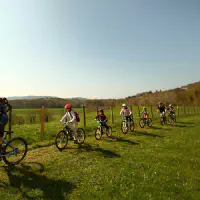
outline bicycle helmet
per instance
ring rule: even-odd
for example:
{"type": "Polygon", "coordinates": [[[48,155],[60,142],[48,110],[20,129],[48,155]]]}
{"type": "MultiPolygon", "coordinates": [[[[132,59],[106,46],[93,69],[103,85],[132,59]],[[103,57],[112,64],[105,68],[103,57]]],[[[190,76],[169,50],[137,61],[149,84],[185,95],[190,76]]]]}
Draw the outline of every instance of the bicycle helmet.
{"type": "Polygon", "coordinates": [[[122,107],[127,107],[127,105],[126,104],[122,104],[122,107]]]}
{"type": "Polygon", "coordinates": [[[169,107],[172,107],[172,104],[169,104],[169,107]]]}
{"type": "Polygon", "coordinates": [[[72,108],[71,104],[66,104],[64,108],[67,109],[71,109],[72,108]]]}
{"type": "Polygon", "coordinates": [[[103,109],[99,109],[98,112],[104,112],[103,109]]]}
{"type": "Polygon", "coordinates": [[[146,105],[145,107],[144,105],[143,109],[147,109],[146,105]]]}

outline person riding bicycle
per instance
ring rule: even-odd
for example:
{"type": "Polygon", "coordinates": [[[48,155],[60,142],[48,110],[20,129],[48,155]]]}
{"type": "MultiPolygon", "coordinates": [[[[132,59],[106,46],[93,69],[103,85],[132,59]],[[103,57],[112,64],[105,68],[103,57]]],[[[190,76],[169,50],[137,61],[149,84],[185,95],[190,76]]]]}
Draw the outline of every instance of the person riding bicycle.
{"type": "Polygon", "coordinates": [[[172,105],[173,104],[169,104],[169,107],[167,109],[168,113],[173,115],[175,120],[176,120],[175,109],[172,105]]]}
{"type": "Polygon", "coordinates": [[[76,126],[78,126],[78,122],[77,122],[75,113],[72,109],[72,108],[71,104],[67,104],[63,107],[66,109],[66,113],[65,114],[60,121],[61,124],[65,124],[73,131],[72,136],[72,137],[74,141],[74,143],[77,143],[77,139],[76,135],[78,135],[77,132],[78,127],[76,126]],[[64,121],[68,120],[67,121],[67,122],[64,121]]]}
{"type": "Polygon", "coordinates": [[[103,109],[99,109],[98,112],[98,114],[95,119],[99,121],[103,127],[104,126],[107,130],[109,128],[107,124],[108,119],[104,113],[103,109]]]}
{"type": "Polygon", "coordinates": [[[164,104],[161,102],[159,102],[157,109],[160,113],[161,116],[162,114],[165,118],[166,111],[166,108],[164,104]]]}
{"type": "Polygon", "coordinates": [[[3,141],[5,127],[8,121],[8,117],[7,113],[10,109],[10,104],[9,104],[7,99],[5,98],[0,98],[0,147],[2,144],[2,139],[3,141]]]}
{"type": "Polygon", "coordinates": [[[142,118],[143,120],[146,116],[146,119],[149,115],[147,109],[147,108],[148,107],[144,106],[142,111],[141,114],[143,114],[142,118]]]}
{"type": "Polygon", "coordinates": [[[120,111],[120,115],[124,117],[125,117],[126,120],[131,122],[132,120],[132,111],[129,109],[128,108],[126,104],[122,104],[122,110],[120,111]]]}

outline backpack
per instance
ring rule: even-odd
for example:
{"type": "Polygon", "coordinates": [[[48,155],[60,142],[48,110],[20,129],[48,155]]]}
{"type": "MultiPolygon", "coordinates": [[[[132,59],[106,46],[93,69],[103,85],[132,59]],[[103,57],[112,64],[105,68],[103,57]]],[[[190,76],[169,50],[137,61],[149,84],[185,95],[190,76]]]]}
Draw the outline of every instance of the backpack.
{"type": "Polygon", "coordinates": [[[78,113],[75,111],[74,112],[76,117],[76,121],[79,122],[80,122],[80,118],[78,113]]]}

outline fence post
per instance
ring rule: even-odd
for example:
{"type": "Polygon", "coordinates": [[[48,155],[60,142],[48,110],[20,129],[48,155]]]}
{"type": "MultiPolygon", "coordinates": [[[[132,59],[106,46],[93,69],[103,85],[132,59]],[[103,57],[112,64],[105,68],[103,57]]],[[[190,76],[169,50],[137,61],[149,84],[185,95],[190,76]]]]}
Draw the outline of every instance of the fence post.
{"type": "Polygon", "coordinates": [[[140,119],[140,109],[138,105],[138,113],[140,119]]]}
{"type": "Polygon", "coordinates": [[[184,104],[184,112],[186,116],[186,108],[184,104]]]}
{"type": "Polygon", "coordinates": [[[179,106],[177,106],[177,113],[179,117],[179,106]]]}
{"type": "Polygon", "coordinates": [[[111,105],[110,108],[111,114],[112,124],[114,124],[114,118],[113,111],[113,107],[111,105]]]}
{"type": "Polygon", "coordinates": [[[153,108],[151,104],[151,111],[152,119],[154,117],[153,112],[153,108]]]}
{"type": "Polygon", "coordinates": [[[45,110],[44,106],[42,106],[41,113],[41,134],[44,135],[44,128],[45,114],[45,110]]]}
{"type": "Polygon", "coordinates": [[[83,112],[84,124],[85,128],[86,126],[86,116],[85,109],[85,105],[83,105],[83,112]]]}
{"type": "MultiPolygon", "coordinates": [[[[12,130],[12,106],[10,106],[9,117],[9,118],[8,124],[9,122],[8,127],[9,125],[8,129],[10,133],[12,130]]],[[[11,138],[11,134],[9,134],[9,139],[8,137],[9,141],[11,138]]]]}

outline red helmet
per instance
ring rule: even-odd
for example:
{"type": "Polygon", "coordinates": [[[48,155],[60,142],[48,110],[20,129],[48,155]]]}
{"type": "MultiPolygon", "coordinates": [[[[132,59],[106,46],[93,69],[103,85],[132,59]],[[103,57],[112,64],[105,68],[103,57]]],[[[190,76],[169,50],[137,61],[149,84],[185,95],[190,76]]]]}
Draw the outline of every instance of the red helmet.
{"type": "Polygon", "coordinates": [[[72,107],[71,104],[66,104],[64,108],[69,109],[73,108],[72,107]]]}

